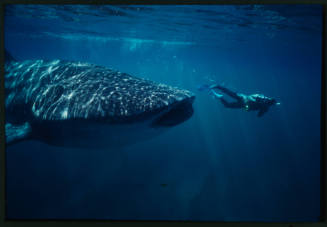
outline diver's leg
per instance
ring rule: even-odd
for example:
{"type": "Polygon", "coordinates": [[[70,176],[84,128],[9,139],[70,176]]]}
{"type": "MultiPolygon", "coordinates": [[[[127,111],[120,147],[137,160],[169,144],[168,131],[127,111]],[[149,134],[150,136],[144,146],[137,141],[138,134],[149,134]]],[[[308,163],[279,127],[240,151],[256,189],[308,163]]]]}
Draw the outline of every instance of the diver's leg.
{"type": "Polygon", "coordinates": [[[243,99],[237,94],[237,93],[230,90],[226,88],[219,85],[213,85],[209,88],[214,89],[215,89],[215,88],[220,90],[231,97],[239,101],[243,99]]]}
{"type": "Polygon", "coordinates": [[[221,101],[223,105],[227,108],[242,108],[242,104],[239,102],[227,102],[224,98],[220,98],[221,101]]]}
{"type": "Polygon", "coordinates": [[[210,90],[210,92],[215,98],[219,99],[223,97],[223,95],[217,93],[213,90],[210,90]]]}

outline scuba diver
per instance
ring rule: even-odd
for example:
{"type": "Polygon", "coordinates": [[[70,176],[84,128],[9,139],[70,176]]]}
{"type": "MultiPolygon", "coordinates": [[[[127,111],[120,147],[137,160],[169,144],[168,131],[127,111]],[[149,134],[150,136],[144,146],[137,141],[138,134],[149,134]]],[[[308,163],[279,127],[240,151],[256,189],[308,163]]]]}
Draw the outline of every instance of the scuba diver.
{"type": "Polygon", "coordinates": [[[208,85],[204,85],[198,88],[200,91],[204,90],[208,90],[218,99],[220,99],[222,104],[227,108],[237,108],[244,109],[247,111],[258,111],[258,112],[257,116],[260,117],[264,115],[268,110],[270,106],[275,105],[280,105],[280,103],[275,100],[275,99],[267,97],[261,94],[244,95],[244,94],[234,92],[222,86],[215,84],[210,86],[208,85]],[[234,102],[229,102],[224,99],[222,94],[218,94],[214,89],[217,89],[226,94],[237,101],[234,102]]]}

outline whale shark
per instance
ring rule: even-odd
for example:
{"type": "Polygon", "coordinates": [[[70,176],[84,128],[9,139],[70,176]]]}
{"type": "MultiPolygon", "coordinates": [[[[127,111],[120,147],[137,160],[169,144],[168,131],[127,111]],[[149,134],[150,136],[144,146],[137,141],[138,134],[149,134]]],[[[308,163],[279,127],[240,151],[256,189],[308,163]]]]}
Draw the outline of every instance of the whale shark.
{"type": "Polygon", "coordinates": [[[105,148],[118,147],[146,140],[160,134],[164,131],[188,120],[193,115],[193,104],[195,97],[193,93],[187,90],[174,87],[168,85],[137,77],[109,68],[91,63],[62,60],[31,60],[17,61],[6,51],[5,64],[5,133],[7,146],[26,140],[37,140],[53,146],[80,148],[105,148]]]}

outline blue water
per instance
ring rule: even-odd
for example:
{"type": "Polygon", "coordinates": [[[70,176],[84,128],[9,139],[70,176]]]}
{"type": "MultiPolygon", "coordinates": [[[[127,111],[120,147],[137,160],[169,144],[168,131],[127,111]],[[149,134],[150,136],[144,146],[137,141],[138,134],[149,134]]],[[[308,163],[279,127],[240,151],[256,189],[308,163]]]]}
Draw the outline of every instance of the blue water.
{"type": "Polygon", "coordinates": [[[54,147],[35,141],[25,141],[7,148],[6,157],[6,169],[7,217],[14,219],[93,219],[128,220],[185,220],[208,221],[317,221],[320,214],[320,131],[322,8],[317,5],[197,6],[96,6],[10,5],[5,8],[5,47],[17,60],[34,59],[63,59],[89,62],[110,67],[140,77],[190,90],[195,93],[194,114],[189,120],[169,130],[160,136],[137,144],[125,147],[116,152],[109,149],[101,152],[76,150],[54,147]],[[224,108],[218,100],[213,99],[205,92],[197,91],[196,87],[211,80],[224,84],[230,89],[247,94],[262,93],[281,102],[281,106],[274,106],[261,118],[256,117],[256,113],[224,108]]]}

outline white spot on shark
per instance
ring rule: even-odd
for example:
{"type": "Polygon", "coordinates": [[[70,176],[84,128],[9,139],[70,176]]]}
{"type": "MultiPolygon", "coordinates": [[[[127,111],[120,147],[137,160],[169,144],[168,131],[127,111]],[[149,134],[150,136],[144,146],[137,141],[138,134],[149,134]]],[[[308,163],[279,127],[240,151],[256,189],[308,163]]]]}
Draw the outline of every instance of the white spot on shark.
{"type": "Polygon", "coordinates": [[[68,115],[68,109],[66,108],[65,110],[61,112],[61,116],[63,119],[67,119],[68,115]]]}
{"type": "Polygon", "coordinates": [[[67,97],[69,99],[71,99],[74,94],[74,91],[70,93],[67,97]]]}

